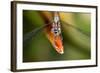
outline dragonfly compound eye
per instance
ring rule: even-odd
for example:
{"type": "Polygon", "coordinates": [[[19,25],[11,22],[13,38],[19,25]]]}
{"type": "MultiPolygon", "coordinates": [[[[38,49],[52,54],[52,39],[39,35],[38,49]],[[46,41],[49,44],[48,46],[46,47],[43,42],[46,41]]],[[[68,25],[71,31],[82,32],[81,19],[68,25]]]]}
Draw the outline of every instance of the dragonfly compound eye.
{"type": "Polygon", "coordinates": [[[54,34],[56,36],[60,34],[61,32],[60,28],[52,28],[52,30],[51,30],[54,34]]]}
{"type": "Polygon", "coordinates": [[[56,29],[54,29],[54,33],[57,34],[58,32],[58,30],[56,29]]]}

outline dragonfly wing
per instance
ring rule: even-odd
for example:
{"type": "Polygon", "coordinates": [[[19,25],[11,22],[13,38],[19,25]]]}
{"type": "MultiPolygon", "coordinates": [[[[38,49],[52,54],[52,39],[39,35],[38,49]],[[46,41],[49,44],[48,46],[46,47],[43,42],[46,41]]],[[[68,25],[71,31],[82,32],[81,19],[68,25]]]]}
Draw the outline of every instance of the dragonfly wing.
{"type": "Polygon", "coordinates": [[[51,25],[49,24],[53,22],[51,22],[49,23],[44,25],[35,29],[34,29],[28,33],[24,35],[23,40],[24,42],[28,40],[32,39],[33,35],[34,36],[39,32],[43,31],[44,29],[45,28],[49,25],[51,25]]]}
{"type": "Polygon", "coordinates": [[[89,35],[84,32],[79,28],[66,22],[61,20],[61,23],[66,25],[67,27],[71,27],[80,32],[86,36],[87,36],[89,35]]]}

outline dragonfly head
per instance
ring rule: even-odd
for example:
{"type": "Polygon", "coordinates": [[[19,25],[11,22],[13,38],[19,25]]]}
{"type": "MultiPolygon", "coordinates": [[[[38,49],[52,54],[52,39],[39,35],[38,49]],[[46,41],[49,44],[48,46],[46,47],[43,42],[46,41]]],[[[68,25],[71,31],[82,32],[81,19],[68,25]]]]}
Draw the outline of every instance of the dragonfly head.
{"type": "Polygon", "coordinates": [[[56,24],[54,22],[52,26],[51,33],[52,31],[55,36],[59,36],[61,33],[61,31],[60,24],[56,24]]]}

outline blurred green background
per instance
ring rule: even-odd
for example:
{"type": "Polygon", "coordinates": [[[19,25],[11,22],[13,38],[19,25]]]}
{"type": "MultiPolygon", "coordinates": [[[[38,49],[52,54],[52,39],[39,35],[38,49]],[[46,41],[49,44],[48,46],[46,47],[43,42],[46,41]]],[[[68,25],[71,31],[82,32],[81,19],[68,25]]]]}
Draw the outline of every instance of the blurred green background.
{"type": "MultiPolygon", "coordinates": [[[[90,59],[91,57],[91,47],[90,45],[91,41],[90,42],[91,36],[91,14],[87,13],[77,12],[59,12],[60,19],[61,21],[63,41],[64,49],[64,54],[61,54],[63,55],[57,53],[54,48],[51,44],[49,40],[47,38],[45,34],[41,28],[41,31],[34,33],[36,34],[29,39],[30,40],[23,41],[23,62],[30,62],[47,61],[52,61],[69,60],[75,60],[90,59]],[[68,26],[67,23],[70,25],[72,26],[68,26]],[[73,26],[75,27],[70,27],[73,26]],[[75,28],[76,27],[78,28],[75,28]]],[[[53,12],[47,11],[41,11],[27,10],[23,10],[23,38],[25,38],[25,35],[29,33],[33,30],[43,26],[44,25],[50,22],[53,18],[52,16],[53,12]]],[[[30,35],[32,35],[31,33],[30,35]]]]}

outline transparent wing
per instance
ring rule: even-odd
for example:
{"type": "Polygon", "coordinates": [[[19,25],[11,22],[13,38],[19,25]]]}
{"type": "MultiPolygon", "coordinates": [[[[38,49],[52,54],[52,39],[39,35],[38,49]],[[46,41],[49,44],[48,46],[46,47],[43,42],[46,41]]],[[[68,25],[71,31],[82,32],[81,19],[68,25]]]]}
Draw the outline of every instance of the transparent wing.
{"type": "Polygon", "coordinates": [[[80,28],[70,24],[64,21],[61,21],[61,24],[66,24],[66,26],[71,27],[80,32],[86,36],[90,36],[89,35],[82,31],[80,28]]]}
{"type": "MultiPolygon", "coordinates": [[[[52,23],[53,23],[53,21],[49,23],[35,29],[24,35],[23,40],[24,42],[30,39],[37,34],[37,33],[41,31],[45,28],[52,23]]],[[[70,24],[63,21],[61,21],[61,24],[66,24],[66,26],[71,27],[75,29],[80,32],[86,36],[89,36],[87,34],[82,31],[82,30],[75,26],[71,25],[70,24]]]]}
{"type": "Polygon", "coordinates": [[[34,29],[28,33],[24,35],[23,40],[24,42],[28,40],[29,40],[39,32],[40,32],[46,27],[52,23],[52,22],[49,23],[44,25],[35,29],[34,29]]]}

